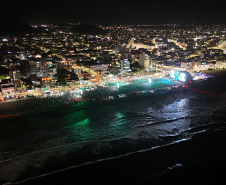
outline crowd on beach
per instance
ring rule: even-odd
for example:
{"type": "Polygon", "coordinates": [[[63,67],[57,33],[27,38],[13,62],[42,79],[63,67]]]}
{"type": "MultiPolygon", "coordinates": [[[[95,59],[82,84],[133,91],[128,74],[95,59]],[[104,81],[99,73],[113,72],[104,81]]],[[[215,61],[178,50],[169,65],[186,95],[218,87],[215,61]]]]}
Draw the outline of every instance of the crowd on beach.
{"type": "Polygon", "coordinates": [[[72,91],[68,91],[59,96],[52,96],[48,95],[43,97],[32,97],[25,100],[18,100],[14,109],[20,110],[20,114],[41,113],[51,112],[54,113],[58,112],[62,112],[67,109],[71,108],[76,110],[83,107],[100,103],[100,104],[105,103],[109,101],[116,101],[116,102],[120,99],[121,102],[122,97],[131,97],[143,94],[158,94],[162,89],[162,93],[170,89],[166,89],[173,86],[174,84],[173,82],[165,79],[158,79],[151,84],[146,81],[137,81],[130,84],[125,85],[121,84],[119,87],[115,86],[104,87],[100,86],[92,90],[88,89],[83,89],[82,96],[72,91]]]}

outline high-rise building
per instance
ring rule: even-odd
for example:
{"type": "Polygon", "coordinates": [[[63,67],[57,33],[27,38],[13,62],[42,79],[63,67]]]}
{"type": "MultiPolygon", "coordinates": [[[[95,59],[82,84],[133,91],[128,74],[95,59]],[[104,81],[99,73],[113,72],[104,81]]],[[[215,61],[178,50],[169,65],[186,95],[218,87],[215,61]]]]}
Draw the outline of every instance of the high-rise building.
{"type": "Polygon", "coordinates": [[[150,65],[150,59],[148,55],[149,54],[142,53],[141,55],[140,53],[139,60],[139,65],[142,67],[147,69],[150,65]]]}
{"type": "Polygon", "coordinates": [[[144,67],[145,57],[145,53],[141,53],[139,57],[139,65],[142,67],[144,67]]]}
{"type": "Polygon", "coordinates": [[[121,72],[125,71],[126,72],[130,72],[131,70],[130,65],[130,61],[129,63],[128,59],[125,59],[121,60],[121,70],[120,68],[121,72]]]}
{"type": "Polygon", "coordinates": [[[12,84],[14,84],[14,87],[20,87],[21,83],[20,78],[20,71],[17,69],[10,71],[10,79],[12,84]]]}
{"type": "Polygon", "coordinates": [[[58,63],[53,62],[49,61],[47,62],[46,62],[48,70],[48,72],[50,76],[53,76],[58,73],[57,72],[58,63]]]}
{"type": "Polygon", "coordinates": [[[125,59],[126,57],[128,59],[130,63],[135,63],[135,55],[134,55],[130,53],[126,53],[125,55],[125,59]]]}
{"type": "Polygon", "coordinates": [[[127,72],[131,71],[130,66],[130,61],[129,63],[128,59],[124,59],[124,70],[127,72]]]}
{"type": "Polygon", "coordinates": [[[30,61],[31,69],[31,74],[35,74],[38,78],[46,76],[48,76],[48,67],[46,63],[46,61],[40,60],[36,61],[30,61]]]}

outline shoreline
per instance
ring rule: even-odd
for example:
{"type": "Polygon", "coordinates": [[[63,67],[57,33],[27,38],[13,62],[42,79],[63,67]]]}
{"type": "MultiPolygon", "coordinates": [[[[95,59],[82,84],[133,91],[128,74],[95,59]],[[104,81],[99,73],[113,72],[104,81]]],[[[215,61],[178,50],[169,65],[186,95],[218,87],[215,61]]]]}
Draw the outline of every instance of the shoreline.
{"type": "Polygon", "coordinates": [[[94,163],[89,161],[86,165],[81,165],[60,170],[16,183],[8,183],[10,184],[27,185],[31,184],[35,185],[46,184],[50,184],[54,182],[55,185],[70,184],[86,184],[90,183],[95,184],[159,184],[181,184],[185,185],[194,184],[208,184],[208,182],[225,182],[224,173],[226,169],[226,161],[224,157],[226,153],[226,146],[224,141],[226,138],[226,128],[225,128],[217,132],[211,130],[204,133],[197,134],[188,140],[166,146],[161,147],[150,150],[146,150],[108,160],[101,160],[94,163]],[[223,142],[216,144],[215,140],[219,140],[223,142]],[[213,155],[217,151],[217,155],[213,156],[213,155]],[[139,163],[134,163],[134,161],[139,161],[139,163]]]}
{"type": "MultiPolygon", "coordinates": [[[[77,111],[93,108],[101,106],[112,105],[125,102],[142,100],[145,99],[153,99],[153,100],[158,97],[159,98],[165,98],[165,96],[170,95],[176,96],[175,95],[175,93],[179,93],[179,94],[183,92],[185,93],[189,93],[190,91],[189,89],[185,88],[177,88],[169,90],[163,89],[159,89],[154,92],[155,93],[137,94],[129,94],[128,96],[111,100],[100,101],[86,102],[85,103],[81,105],[69,104],[64,106],[63,111],[61,106],[57,107],[54,108],[54,113],[52,109],[41,110],[31,111],[25,111],[21,112],[15,111],[15,110],[19,110],[19,107],[28,105],[30,106],[31,101],[35,100],[34,99],[30,99],[22,100],[18,102],[16,101],[10,102],[11,104],[12,105],[7,108],[9,109],[14,108],[14,112],[11,113],[16,115],[16,117],[5,117],[1,113],[9,111],[7,109],[4,111],[0,112],[0,117],[2,116],[1,120],[2,119],[10,119],[28,117],[35,115],[52,116],[60,115],[64,115],[72,112],[77,111]],[[16,108],[14,107],[12,106],[17,106],[16,108]]],[[[30,110],[29,107],[25,107],[24,109],[30,110]]]]}
{"type": "MultiPolygon", "coordinates": [[[[96,101],[83,104],[79,105],[81,106],[70,104],[71,105],[65,104],[61,104],[64,106],[59,106],[52,109],[51,107],[47,109],[43,110],[37,107],[38,103],[32,104],[32,98],[24,99],[17,101],[11,101],[7,103],[1,104],[5,106],[0,106],[0,121],[3,125],[9,121],[20,120],[20,121],[24,120],[28,118],[32,118],[32,116],[40,116],[49,118],[57,116],[64,116],[71,113],[90,109],[94,109],[99,107],[108,106],[116,106],[122,103],[127,103],[135,101],[142,101],[146,99],[153,100],[153,102],[158,99],[167,99],[165,98],[172,99],[177,99],[181,97],[190,96],[195,93],[196,94],[202,96],[204,95],[207,98],[221,98],[225,96],[222,92],[216,92],[214,96],[210,93],[206,95],[198,91],[197,92],[192,89],[183,88],[179,89],[178,87],[174,89],[168,90],[164,89],[166,94],[162,93],[132,94],[130,96],[101,102],[96,101]],[[26,104],[28,106],[22,106],[26,104]],[[30,110],[27,113],[26,110],[30,110]],[[170,95],[167,97],[165,96],[170,95]]],[[[203,91],[207,91],[209,88],[209,84],[214,85],[218,78],[221,84],[225,79],[220,76],[216,76],[216,77],[205,80],[195,82],[190,85],[195,86],[195,89],[200,89],[203,91]]],[[[217,121],[226,119],[223,115],[225,114],[217,115],[216,113],[212,113],[212,118],[217,121]]],[[[219,70],[215,71],[210,72],[216,74],[219,72],[224,75],[226,74],[226,70],[219,70]]],[[[217,88],[213,88],[212,91],[218,90],[217,88]]],[[[41,100],[45,102],[45,99],[38,98],[41,100]]],[[[52,106],[51,103],[48,105],[52,106]]]]}
{"type": "MultiPolygon", "coordinates": [[[[4,101],[0,102],[0,114],[1,116],[1,112],[4,111],[2,104],[13,104],[14,102],[25,101],[32,99],[33,98],[28,98],[24,99],[20,99],[22,100],[18,99],[18,100],[16,99],[4,101]]],[[[205,71],[204,73],[212,75],[221,76],[226,74],[226,69],[220,69],[216,70],[210,71],[205,71]]],[[[195,84],[201,84],[204,83],[210,79],[206,79],[208,80],[202,80],[194,81],[195,84]]],[[[174,83],[172,86],[171,84],[171,87],[175,85],[174,83]]],[[[201,85],[198,86],[201,88],[202,88],[201,85]]]]}

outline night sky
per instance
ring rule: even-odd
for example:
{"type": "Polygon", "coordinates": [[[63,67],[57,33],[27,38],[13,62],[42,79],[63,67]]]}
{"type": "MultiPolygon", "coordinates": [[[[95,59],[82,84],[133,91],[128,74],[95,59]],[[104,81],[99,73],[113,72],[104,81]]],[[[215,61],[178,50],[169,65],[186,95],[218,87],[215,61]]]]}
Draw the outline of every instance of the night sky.
{"type": "Polygon", "coordinates": [[[88,23],[107,24],[150,24],[173,23],[226,23],[226,13],[223,1],[214,0],[214,1],[195,0],[177,1],[173,0],[163,1],[158,0],[140,1],[133,1],[127,0],[127,2],[115,0],[110,1],[98,0],[93,1],[77,0],[41,0],[37,1],[33,0],[29,2],[22,0],[11,1],[13,0],[3,0],[0,4],[2,14],[1,18],[8,16],[16,18],[30,24],[58,24],[72,22],[88,23]]]}

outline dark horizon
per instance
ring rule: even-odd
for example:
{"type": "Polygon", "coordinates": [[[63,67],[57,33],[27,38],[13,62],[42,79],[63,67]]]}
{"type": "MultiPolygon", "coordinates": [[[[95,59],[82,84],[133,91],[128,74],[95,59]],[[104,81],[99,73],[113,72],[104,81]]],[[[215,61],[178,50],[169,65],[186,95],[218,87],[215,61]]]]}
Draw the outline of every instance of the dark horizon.
{"type": "Polygon", "coordinates": [[[193,23],[214,24],[220,24],[225,23],[226,13],[225,13],[223,4],[216,1],[212,2],[206,1],[193,1],[185,2],[177,1],[163,2],[151,1],[133,2],[129,3],[117,1],[112,2],[108,2],[101,0],[88,4],[86,2],[80,1],[65,0],[51,1],[46,2],[42,0],[38,1],[32,1],[28,3],[21,1],[10,2],[6,1],[1,3],[1,11],[2,13],[1,18],[13,17],[29,24],[63,24],[71,22],[75,22],[89,24],[100,24],[133,25],[165,24],[181,24],[185,23],[189,24],[193,23]]]}

